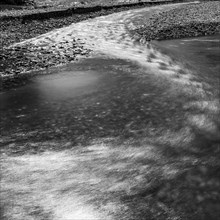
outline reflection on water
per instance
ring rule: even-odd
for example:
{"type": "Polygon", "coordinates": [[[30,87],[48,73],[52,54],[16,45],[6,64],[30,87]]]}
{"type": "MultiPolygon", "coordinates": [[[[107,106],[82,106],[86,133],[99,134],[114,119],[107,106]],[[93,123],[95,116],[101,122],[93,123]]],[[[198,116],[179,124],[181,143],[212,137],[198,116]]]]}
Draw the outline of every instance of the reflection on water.
{"type": "Polygon", "coordinates": [[[64,99],[72,98],[86,94],[90,93],[93,88],[99,83],[98,81],[99,77],[98,74],[92,71],[71,71],[69,72],[62,72],[62,74],[50,76],[41,77],[36,80],[36,82],[35,87],[38,93],[39,91],[41,96],[45,99],[58,101],[64,99]]]}

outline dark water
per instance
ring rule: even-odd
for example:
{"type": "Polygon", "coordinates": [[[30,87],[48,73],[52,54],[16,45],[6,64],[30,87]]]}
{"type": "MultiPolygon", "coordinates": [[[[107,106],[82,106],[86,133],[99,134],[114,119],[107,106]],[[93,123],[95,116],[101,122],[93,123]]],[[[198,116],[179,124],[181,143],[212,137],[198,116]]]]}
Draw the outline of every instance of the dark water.
{"type": "MultiPolygon", "coordinates": [[[[68,139],[78,144],[86,140],[103,137],[114,137],[119,136],[126,138],[139,135],[143,136],[149,129],[157,131],[170,129],[173,130],[184,127],[186,110],[182,107],[189,101],[195,100],[194,95],[187,96],[182,92],[169,79],[165,79],[156,75],[136,64],[128,61],[105,58],[92,58],[80,62],[76,64],[71,64],[61,69],[56,69],[52,75],[39,76],[33,79],[25,86],[9,91],[0,94],[1,134],[6,137],[18,134],[20,141],[33,140],[68,139]]],[[[219,43],[218,35],[217,37],[210,37],[182,40],[178,40],[159,42],[160,49],[168,54],[191,69],[197,80],[206,84],[211,91],[214,99],[219,92],[219,43]]]]}
{"type": "Polygon", "coordinates": [[[220,76],[220,35],[216,35],[214,36],[209,36],[205,37],[193,38],[178,40],[169,40],[165,41],[155,42],[156,45],[158,45],[160,50],[182,63],[193,72],[198,79],[202,82],[208,83],[212,87],[212,91],[219,94],[220,76]]]}
{"type": "Polygon", "coordinates": [[[192,75],[188,84],[173,80],[166,66],[165,77],[158,69],[146,68],[152,62],[143,67],[140,63],[127,60],[113,59],[105,56],[92,58],[52,70],[50,75],[40,75],[33,78],[24,86],[0,93],[1,171],[1,195],[0,214],[1,218],[21,220],[26,219],[90,219],[120,219],[124,220],[169,219],[216,219],[219,214],[219,167],[219,114],[218,83],[219,77],[218,42],[210,36],[211,41],[188,41],[180,40],[159,42],[160,49],[170,55],[174,61],[169,64],[182,63],[192,75]]]}
{"type": "Polygon", "coordinates": [[[150,74],[144,77],[139,77],[144,70],[136,65],[122,60],[114,60],[108,59],[95,58],[86,60],[81,63],[69,65],[60,73],[54,73],[53,75],[41,76],[34,79],[29,84],[15,90],[8,91],[0,95],[1,107],[1,133],[6,135],[17,133],[28,133],[34,130],[34,135],[28,139],[69,139],[73,141],[80,142],[86,139],[91,139],[101,137],[106,137],[119,136],[128,137],[133,135],[132,130],[136,131],[140,133],[148,127],[153,128],[164,128],[169,127],[173,129],[178,127],[182,119],[181,107],[184,99],[175,100],[177,95],[172,95],[167,88],[169,81],[163,81],[150,74]]]}

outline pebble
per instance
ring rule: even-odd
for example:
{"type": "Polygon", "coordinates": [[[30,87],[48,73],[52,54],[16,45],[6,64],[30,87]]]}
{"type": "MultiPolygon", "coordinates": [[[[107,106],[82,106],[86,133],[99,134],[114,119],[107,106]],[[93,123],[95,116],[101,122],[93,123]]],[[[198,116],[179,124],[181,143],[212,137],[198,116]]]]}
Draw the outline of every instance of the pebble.
{"type": "Polygon", "coordinates": [[[139,39],[148,41],[153,40],[175,39],[179,38],[212,35],[219,32],[220,26],[220,4],[219,0],[214,2],[206,2],[204,3],[184,5],[161,13],[152,15],[148,20],[146,25],[139,27],[136,29],[131,31],[132,34],[138,36],[139,39]]]}
{"type": "MultiPolygon", "coordinates": [[[[60,45],[54,45],[50,47],[46,47],[37,48],[35,45],[27,44],[23,46],[7,47],[15,42],[21,41],[24,39],[30,38],[56,28],[62,27],[71,23],[104,14],[112,13],[112,11],[108,12],[104,11],[81,15],[71,16],[63,18],[50,19],[42,21],[34,20],[21,25],[21,20],[14,20],[0,21],[0,32],[7,33],[1,38],[1,42],[4,46],[1,52],[0,59],[0,72],[4,75],[8,75],[12,76],[21,73],[26,72],[70,62],[76,60],[81,55],[87,56],[91,51],[86,49],[79,43],[80,39],[74,39],[70,42],[65,41],[60,45]],[[69,53],[70,48],[74,49],[73,54],[69,53]],[[33,25],[35,28],[33,31],[33,25]]],[[[220,11],[220,2],[207,2],[193,5],[187,5],[157,14],[149,19],[149,24],[145,25],[134,31],[136,35],[144,39],[145,40],[178,38],[188,36],[197,36],[211,34],[215,33],[220,23],[220,16],[218,12],[220,11]]]]}

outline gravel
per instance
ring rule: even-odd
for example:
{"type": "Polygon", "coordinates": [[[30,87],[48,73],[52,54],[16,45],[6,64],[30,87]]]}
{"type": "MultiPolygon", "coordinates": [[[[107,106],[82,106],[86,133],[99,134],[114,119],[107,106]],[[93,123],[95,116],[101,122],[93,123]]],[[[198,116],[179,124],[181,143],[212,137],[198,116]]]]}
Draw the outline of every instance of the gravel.
{"type": "Polygon", "coordinates": [[[1,39],[0,45],[3,45],[0,49],[0,73],[3,82],[0,87],[0,91],[7,89],[14,88],[15,84],[20,85],[21,82],[14,82],[19,78],[17,77],[23,75],[19,73],[26,73],[31,71],[40,70],[54,66],[65,64],[70,62],[75,61],[81,56],[87,56],[91,51],[86,48],[84,48],[82,44],[78,43],[78,39],[74,39],[71,43],[67,42],[63,42],[59,44],[59,48],[55,47],[35,47],[34,45],[26,44],[21,47],[19,46],[10,46],[15,43],[20,42],[26,39],[32,38],[37,36],[48,32],[54,29],[64,27],[76,22],[79,22],[91,18],[112,13],[115,11],[113,10],[108,11],[104,11],[72,16],[57,18],[53,18],[45,20],[31,20],[24,23],[19,19],[15,20],[8,20],[2,23],[2,27],[0,24],[0,32],[3,37],[1,39]]]}
{"type": "Polygon", "coordinates": [[[77,60],[79,56],[87,56],[91,51],[86,48],[75,39],[70,43],[68,42],[63,42],[59,46],[59,48],[55,47],[37,47],[33,45],[27,44],[21,47],[19,46],[12,46],[13,44],[48,32],[57,28],[59,28],[94,17],[105,15],[133,8],[143,7],[143,5],[136,5],[132,7],[129,6],[114,8],[87,13],[78,14],[74,14],[67,16],[56,17],[45,19],[24,19],[21,17],[9,19],[2,19],[0,16],[0,45],[2,45],[0,48],[0,74],[4,82],[2,87],[0,89],[5,89],[5,86],[10,89],[10,83],[5,83],[5,80],[10,80],[14,77],[16,77],[22,73],[26,73],[32,71],[39,70],[77,60]]]}
{"type": "MultiPolygon", "coordinates": [[[[31,71],[44,69],[61,64],[63,64],[77,60],[81,56],[87,56],[91,51],[86,48],[75,39],[71,42],[62,42],[58,47],[37,47],[33,45],[26,44],[22,46],[15,46],[11,47],[10,45],[48,32],[56,28],[59,28],[70,25],[72,23],[99,16],[104,15],[131,8],[126,8],[104,10],[96,12],[92,12],[85,14],[76,14],[69,16],[38,20],[28,20],[16,19],[0,20],[0,45],[3,45],[0,48],[0,74],[3,81],[0,91],[11,87],[11,84],[7,82],[8,78],[12,79],[14,77],[16,78],[22,74],[19,73],[26,73],[31,71]]],[[[204,3],[185,5],[180,5],[174,8],[170,6],[170,10],[164,11],[154,14],[146,21],[146,25],[142,26],[139,26],[130,33],[141,39],[147,40],[162,39],[168,39],[199,36],[214,34],[220,29],[220,2],[206,2],[204,3]]]]}
{"type": "Polygon", "coordinates": [[[152,15],[145,25],[139,27],[132,32],[137,38],[146,40],[147,41],[154,40],[175,39],[187,37],[195,37],[208,35],[212,35],[220,31],[220,4],[219,0],[214,2],[205,2],[197,4],[183,5],[179,7],[175,8],[171,8],[170,10],[161,12],[157,14],[152,15]]]}

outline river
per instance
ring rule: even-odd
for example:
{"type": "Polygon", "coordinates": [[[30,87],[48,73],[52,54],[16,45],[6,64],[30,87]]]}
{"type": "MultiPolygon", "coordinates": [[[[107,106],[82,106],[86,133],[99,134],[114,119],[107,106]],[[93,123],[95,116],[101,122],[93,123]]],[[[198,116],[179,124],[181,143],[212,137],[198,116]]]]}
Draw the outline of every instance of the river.
{"type": "MultiPolygon", "coordinates": [[[[33,78],[25,85],[0,94],[1,162],[1,219],[31,220],[36,219],[48,220],[115,219],[201,219],[204,213],[200,211],[189,216],[188,211],[184,204],[190,200],[197,206],[201,207],[193,184],[197,184],[194,179],[202,178],[202,182],[206,182],[206,176],[200,176],[200,171],[208,175],[210,180],[214,179],[216,184],[220,182],[218,177],[209,170],[219,170],[219,86],[220,59],[219,35],[196,38],[155,42],[148,44],[138,43],[127,33],[127,28],[132,28],[132,21],[144,22],[140,18],[151,9],[138,9],[89,20],[50,33],[50,42],[47,35],[30,40],[36,44],[41,44],[71,39],[71,35],[78,36],[85,45],[94,51],[92,56],[75,63],[53,69],[49,75],[41,74],[33,78]],[[184,194],[180,193],[184,184],[188,187],[184,194]],[[190,175],[191,180],[189,187],[187,182],[190,175]]],[[[206,203],[211,207],[205,218],[218,210],[214,208],[217,199],[206,203]]],[[[215,185],[215,192],[219,193],[218,185],[215,185]]],[[[198,208],[192,207],[193,212],[198,208]]]]}

